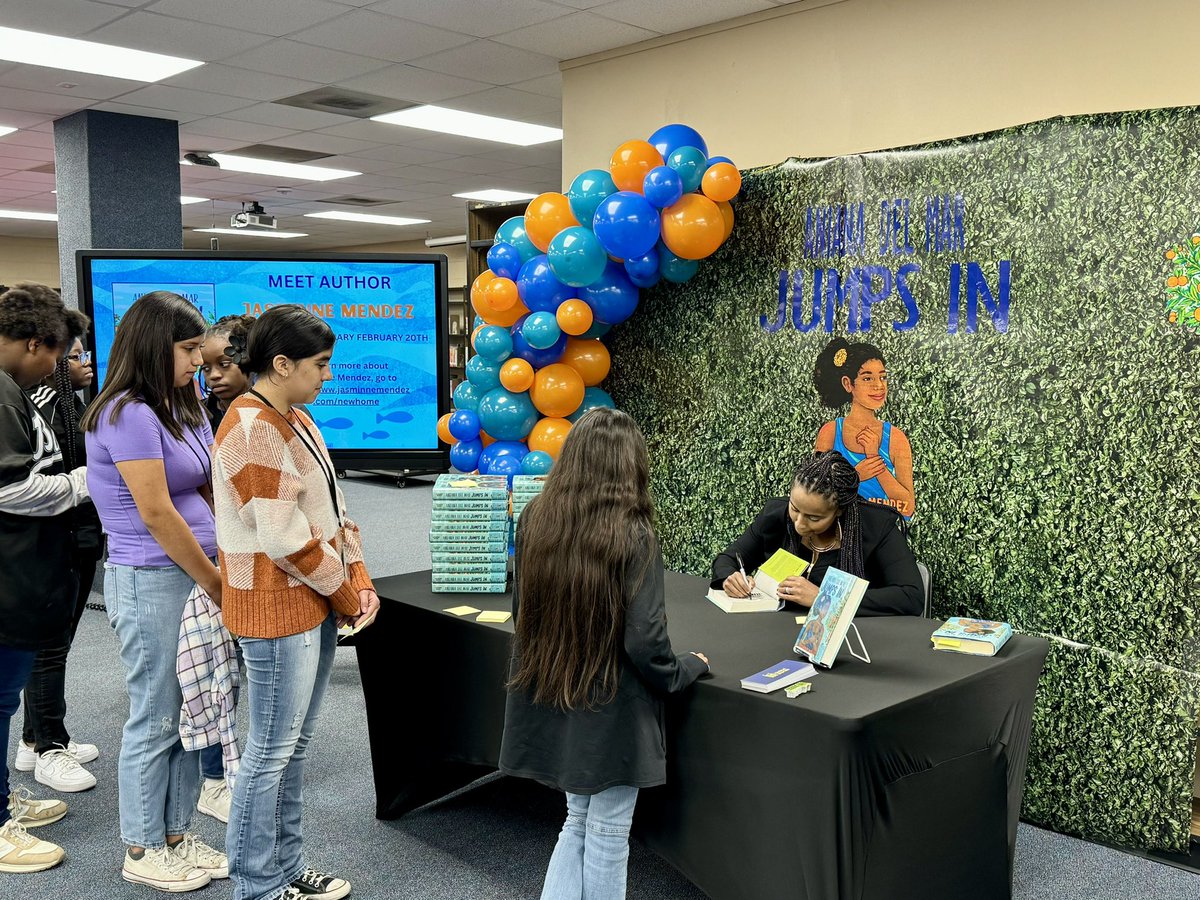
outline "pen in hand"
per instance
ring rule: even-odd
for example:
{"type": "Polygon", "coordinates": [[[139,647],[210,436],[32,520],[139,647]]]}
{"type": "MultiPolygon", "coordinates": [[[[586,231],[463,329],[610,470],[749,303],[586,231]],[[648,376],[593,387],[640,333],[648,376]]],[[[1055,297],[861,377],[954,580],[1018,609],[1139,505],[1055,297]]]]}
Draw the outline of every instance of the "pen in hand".
{"type": "Polygon", "coordinates": [[[740,553],[735,553],[735,557],[737,561],[740,575],[742,576],[747,592],[746,596],[749,597],[753,595],[754,591],[754,587],[748,576],[740,553]]]}

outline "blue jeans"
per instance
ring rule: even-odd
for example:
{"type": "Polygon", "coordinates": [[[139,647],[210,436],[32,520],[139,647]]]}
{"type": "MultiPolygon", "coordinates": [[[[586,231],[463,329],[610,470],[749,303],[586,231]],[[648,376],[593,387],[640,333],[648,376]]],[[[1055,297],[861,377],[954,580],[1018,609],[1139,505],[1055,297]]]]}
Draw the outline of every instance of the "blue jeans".
{"type": "Polygon", "coordinates": [[[225,778],[222,744],[215,744],[197,751],[200,759],[200,767],[202,778],[212,780],[221,780],[225,778]]]}
{"type": "Polygon", "coordinates": [[[548,867],[541,900],[622,900],[626,894],[627,866],[629,851],[629,835],[638,792],[637,787],[615,786],[593,795],[566,794],[568,813],[548,867]]]}
{"type": "Polygon", "coordinates": [[[164,846],[167,836],[187,832],[201,787],[197,754],[184,751],[178,730],[182,696],[176,672],[178,638],[184,606],[195,582],[179,567],[135,567],[105,563],[104,596],[108,619],[116,631],[125,672],[131,713],[124,727],[118,767],[120,830],[124,844],[154,849],[164,846]]]}
{"type": "Polygon", "coordinates": [[[7,754],[10,731],[10,722],[20,703],[20,693],[31,672],[37,653],[32,650],[22,650],[0,644],[0,826],[4,825],[10,817],[8,810],[9,789],[7,759],[7,754]]]}
{"type": "Polygon", "coordinates": [[[234,785],[226,841],[230,874],[235,883],[235,900],[274,900],[289,883],[303,874],[302,793],[305,757],[316,726],[321,702],[329,681],[336,648],[336,623],[332,613],[321,625],[300,634],[270,639],[241,637],[240,642],[246,667],[250,722],[248,740],[234,785]]]}

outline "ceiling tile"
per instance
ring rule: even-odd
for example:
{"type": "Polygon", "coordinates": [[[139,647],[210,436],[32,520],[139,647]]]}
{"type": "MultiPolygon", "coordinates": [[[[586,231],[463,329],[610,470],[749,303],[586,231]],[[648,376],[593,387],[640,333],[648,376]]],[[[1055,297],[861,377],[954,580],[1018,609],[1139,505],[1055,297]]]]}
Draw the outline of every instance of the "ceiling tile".
{"type": "Polygon", "coordinates": [[[267,73],[317,81],[322,84],[336,84],[384,67],[386,62],[332,49],[316,47],[283,39],[277,39],[250,52],[223,60],[228,64],[267,73]]]}
{"type": "Polygon", "coordinates": [[[509,171],[515,168],[522,168],[511,163],[499,160],[492,160],[471,156],[463,156],[444,160],[438,163],[438,167],[464,173],[488,175],[509,171]]]}
{"type": "MultiPolygon", "coordinates": [[[[110,100],[144,86],[144,82],[73,72],[39,66],[20,65],[0,74],[0,87],[38,91],[79,98],[84,106],[88,100],[110,100]],[[74,88],[60,88],[58,84],[74,84],[74,88]]],[[[0,92],[0,104],[5,96],[0,92]]]]}
{"type": "Polygon", "coordinates": [[[433,2],[426,0],[385,0],[372,6],[372,10],[390,15],[479,37],[487,37],[535,24],[568,14],[569,10],[559,5],[541,0],[505,0],[501,2],[482,3],[477,0],[440,0],[433,2]]]}
{"type": "Polygon", "coordinates": [[[384,145],[354,153],[349,159],[362,158],[372,160],[380,160],[398,164],[425,164],[453,158],[455,154],[422,148],[415,148],[407,145],[393,144],[384,145]]]}
{"type": "MultiPolygon", "coordinates": [[[[0,160],[19,160],[24,161],[35,160],[39,163],[50,162],[54,159],[53,147],[27,146],[0,140],[0,160]]],[[[24,163],[10,166],[0,162],[0,166],[7,168],[24,169],[32,167],[24,163]]]]}
{"type": "Polygon", "coordinates": [[[148,107],[116,101],[105,101],[90,107],[93,109],[126,115],[165,119],[175,121],[183,124],[204,118],[201,114],[191,114],[170,110],[148,107]]]}
{"type": "Polygon", "coordinates": [[[480,40],[467,45],[438,53],[415,61],[418,67],[498,85],[504,85],[558,72],[558,60],[554,57],[487,40],[480,40]]]}
{"type": "Polygon", "coordinates": [[[290,35],[290,39],[301,43],[359,54],[402,63],[435,52],[466,44],[471,40],[470,36],[410,22],[399,21],[392,17],[360,10],[344,14],[331,21],[290,35]]]}
{"type": "Polygon", "coordinates": [[[657,0],[653,3],[647,3],[642,0],[618,0],[591,9],[594,14],[665,34],[669,34],[700,26],[722,21],[774,7],[768,0],[657,0]]]}
{"type": "Polygon", "coordinates": [[[422,132],[415,129],[403,129],[411,135],[405,139],[405,144],[414,147],[431,149],[448,153],[454,156],[479,155],[490,148],[500,146],[512,146],[495,142],[472,138],[428,132],[422,132]]]}
{"type": "MultiPolygon", "coordinates": [[[[90,105],[91,101],[85,98],[79,98],[42,92],[6,88],[0,92],[0,108],[12,110],[21,110],[38,113],[56,118],[77,111],[90,105]]],[[[13,125],[17,123],[8,120],[6,124],[13,125]]]]}
{"type": "Polygon", "coordinates": [[[323,86],[318,82],[285,77],[222,64],[210,63],[160,82],[165,85],[212,92],[255,100],[274,100],[299,94],[323,86]]]}
{"type": "MultiPolygon", "coordinates": [[[[200,135],[188,131],[188,126],[181,126],[179,137],[180,147],[188,149],[201,147],[208,152],[218,152],[227,151],[244,146],[246,142],[240,139],[220,138],[209,135],[200,135]]],[[[187,179],[189,172],[198,167],[190,167],[181,170],[182,175],[187,179]]]]}
{"type": "Polygon", "coordinates": [[[445,99],[480,91],[492,86],[491,82],[482,82],[408,65],[393,65],[360,77],[341,81],[339,86],[354,90],[372,93],[420,103],[436,103],[445,99]]]}
{"type": "Polygon", "coordinates": [[[561,103],[559,99],[512,89],[507,87],[496,87],[478,93],[455,98],[444,105],[455,109],[546,125],[558,126],[561,121],[561,103]]]}
{"type": "Polygon", "coordinates": [[[87,0],[10,0],[0,0],[0,23],[7,27],[53,34],[66,37],[77,37],[128,13],[125,9],[87,0]]]}
{"type": "Polygon", "coordinates": [[[351,139],[330,134],[324,134],[312,132],[307,132],[292,136],[279,143],[283,146],[315,152],[338,154],[348,154],[371,150],[378,145],[372,142],[351,139]]]}
{"type": "Polygon", "coordinates": [[[398,140],[396,126],[389,125],[368,120],[355,120],[330,128],[318,129],[319,133],[365,141],[377,144],[389,143],[398,140]]]}
{"type": "Polygon", "coordinates": [[[348,120],[346,116],[271,103],[260,103],[229,113],[228,118],[287,128],[296,131],[307,131],[319,128],[335,126],[348,120]]]}
{"type": "MultiPolygon", "coordinates": [[[[248,142],[257,142],[270,141],[293,134],[294,130],[243,122],[219,117],[209,117],[194,122],[186,129],[188,133],[202,136],[207,135],[224,138],[230,138],[248,142]]],[[[203,150],[208,148],[195,146],[180,149],[193,150],[203,150]]]]}
{"type": "Polygon", "coordinates": [[[557,169],[561,166],[562,148],[561,141],[528,147],[498,146],[480,150],[472,154],[480,157],[510,162],[517,166],[549,166],[557,169]]]}
{"type": "Polygon", "coordinates": [[[3,91],[0,95],[0,124],[21,129],[29,129],[51,134],[53,130],[53,122],[45,112],[18,110],[11,108],[4,108],[8,93],[3,91]]]}
{"type": "Polygon", "coordinates": [[[244,98],[235,97],[156,84],[153,84],[123,95],[119,100],[123,103],[208,116],[218,115],[246,107],[251,103],[244,98]]]}
{"type": "Polygon", "coordinates": [[[567,6],[577,9],[590,9],[604,4],[610,0],[555,0],[562,5],[567,6]]]}
{"type": "Polygon", "coordinates": [[[561,99],[562,89],[562,80],[560,72],[555,74],[512,84],[512,88],[528,92],[561,99]]]}
{"type": "Polygon", "coordinates": [[[17,145],[29,147],[40,147],[52,149],[54,144],[52,133],[41,132],[28,129],[23,129],[0,137],[0,149],[7,145],[17,145]]]}
{"type": "Polygon", "coordinates": [[[187,23],[182,20],[147,12],[137,11],[87,34],[88,39],[148,51],[174,55],[186,58],[213,61],[246,51],[267,41],[265,36],[249,32],[199,23],[187,23]]]}
{"type": "Polygon", "coordinates": [[[307,28],[346,12],[346,7],[321,0],[287,0],[282,4],[258,1],[234,0],[205,0],[201,3],[190,0],[159,0],[145,7],[150,11],[188,20],[217,25],[236,23],[239,29],[274,36],[282,36],[303,28],[307,28]]]}
{"type": "Polygon", "coordinates": [[[577,12],[564,17],[518,30],[493,38],[497,42],[532,51],[552,48],[558,59],[569,59],[635,43],[659,36],[656,32],[608,19],[586,12],[577,12]]]}

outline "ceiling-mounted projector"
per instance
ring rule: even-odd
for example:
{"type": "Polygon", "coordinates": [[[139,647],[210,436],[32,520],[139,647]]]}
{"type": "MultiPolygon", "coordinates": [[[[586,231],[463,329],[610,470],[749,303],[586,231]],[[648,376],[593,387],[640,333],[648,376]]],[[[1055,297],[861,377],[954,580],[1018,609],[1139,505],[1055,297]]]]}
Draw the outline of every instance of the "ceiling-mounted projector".
{"type": "Polygon", "coordinates": [[[276,217],[266,214],[262,206],[257,201],[253,201],[248,204],[243,204],[242,212],[233,214],[230,221],[230,227],[235,228],[262,229],[276,229],[276,217]]]}

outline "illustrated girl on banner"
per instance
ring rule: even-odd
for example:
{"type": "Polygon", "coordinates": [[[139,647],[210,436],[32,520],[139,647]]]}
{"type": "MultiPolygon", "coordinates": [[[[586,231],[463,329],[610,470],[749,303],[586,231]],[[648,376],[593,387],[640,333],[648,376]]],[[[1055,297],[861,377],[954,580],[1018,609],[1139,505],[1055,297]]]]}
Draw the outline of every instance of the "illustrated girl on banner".
{"type": "Polygon", "coordinates": [[[915,501],[911,444],[905,434],[889,422],[880,420],[878,414],[887,398],[888,376],[882,352],[872,344],[850,342],[835,337],[817,358],[813,378],[820,400],[828,406],[838,410],[849,402],[850,412],[825,424],[818,433],[815,449],[819,451],[835,449],[855,467],[859,477],[859,494],[863,499],[893,507],[907,519],[915,512],[915,501]]]}

